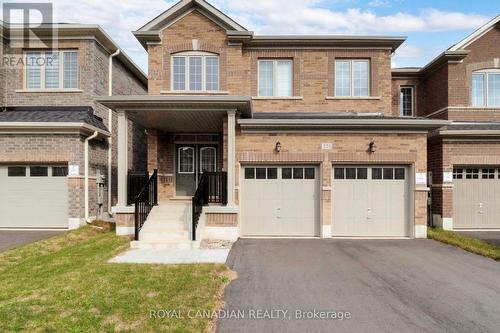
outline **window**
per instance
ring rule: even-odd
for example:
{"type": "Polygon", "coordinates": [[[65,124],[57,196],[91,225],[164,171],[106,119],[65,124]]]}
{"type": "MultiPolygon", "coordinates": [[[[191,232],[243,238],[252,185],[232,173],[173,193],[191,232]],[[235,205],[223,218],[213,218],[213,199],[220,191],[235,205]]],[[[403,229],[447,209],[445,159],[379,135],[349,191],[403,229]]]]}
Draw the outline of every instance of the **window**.
{"type": "Polygon", "coordinates": [[[256,168],[256,179],[266,179],[266,168],[256,168]]]}
{"type": "Polygon", "coordinates": [[[75,89],[78,85],[77,81],[78,73],[78,55],[77,51],[47,51],[43,52],[39,51],[33,52],[30,51],[25,53],[25,89],[75,89]]]}
{"type": "Polygon", "coordinates": [[[66,177],[68,174],[68,167],[52,167],[52,176],[55,177],[66,177]]]}
{"type": "Polygon", "coordinates": [[[413,87],[401,87],[400,92],[400,116],[406,117],[410,117],[414,115],[413,109],[414,105],[413,96],[413,91],[414,91],[413,87]]]}
{"type": "Polygon", "coordinates": [[[304,169],[302,168],[293,168],[293,179],[303,179],[304,177],[304,169]]]}
{"type": "Polygon", "coordinates": [[[366,180],[367,178],[367,168],[357,168],[357,179],[366,180]]]}
{"type": "Polygon", "coordinates": [[[30,167],[30,177],[47,177],[48,175],[48,167],[33,166],[35,167],[30,167]]]}
{"type": "Polygon", "coordinates": [[[453,169],[453,179],[463,179],[463,169],[453,169]]]}
{"type": "Polygon", "coordinates": [[[271,97],[273,96],[278,97],[288,97],[292,96],[293,78],[293,60],[259,60],[258,65],[258,80],[259,84],[258,91],[258,96],[271,97]]]}
{"type": "Polygon", "coordinates": [[[180,147],[178,153],[178,173],[183,174],[190,174],[194,173],[194,168],[195,164],[194,157],[194,148],[192,147],[180,147]]]}
{"type": "Polygon", "coordinates": [[[466,169],[466,179],[479,179],[479,169],[466,169]]]}
{"type": "Polygon", "coordinates": [[[245,179],[255,179],[255,168],[245,168],[245,179]]]}
{"type": "Polygon", "coordinates": [[[292,179],[292,168],[282,168],[282,179],[292,179]]]}
{"type": "Polygon", "coordinates": [[[471,102],[472,106],[479,107],[500,107],[500,71],[496,70],[486,70],[472,73],[471,94],[471,102]]]}
{"type": "Polygon", "coordinates": [[[345,175],[346,173],[346,179],[356,179],[356,168],[346,168],[345,175]]]}
{"type": "Polygon", "coordinates": [[[172,57],[172,89],[175,91],[219,91],[219,57],[215,55],[202,53],[198,52],[176,55],[172,57]]]}
{"type": "Polygon", "coordinates": [[[334,179],[343,179],[345,178],[344,173],[344,168],[335,168],[334,171],[334,179]]]}
{"type": "Polygon", "coordinates": [[[315,179],[315,169],[313,168],[305,168],[305,179],[315,179]]]}
{"type": "Polygon", "coordinates": [[[495,169],[482,169],[482,179],[495,179],[495,169]]]}
{"type": "Polygon", "coordinates": [[[394,169],[392,168],[384,168],[383,171],[383,179],[386,180],[390,180],[394,179],[394,169]]]}
{"type": "Polygon", "coordinates": [[[204,147],[200,149],[200,170],[203,172],[215,172],[216,170],[216,162],[217,158],[216,153],[216,148],[212,147],[204,147]]]}
{"type": "Polygon", "coordinates": [[[372,179],[375,180],[381,180],[382,178],[382,168],[373,168],[372,171],[372,179]]]}
{"type": "Polygon", "coordinates": [[[268,168],[267,171],[267,179],[277,179],[277,168],[268,168]]]}
{"type": "Polygon", "coordinates": [[[26,167],[8,167],[8,177],[25,177],[26,175],[26,167]]]}
{"type": "Polygon", "coordinates": [[[369,96],[369,60],[335,60],[335,96],[340,97],[365,97],[369,96]]]}

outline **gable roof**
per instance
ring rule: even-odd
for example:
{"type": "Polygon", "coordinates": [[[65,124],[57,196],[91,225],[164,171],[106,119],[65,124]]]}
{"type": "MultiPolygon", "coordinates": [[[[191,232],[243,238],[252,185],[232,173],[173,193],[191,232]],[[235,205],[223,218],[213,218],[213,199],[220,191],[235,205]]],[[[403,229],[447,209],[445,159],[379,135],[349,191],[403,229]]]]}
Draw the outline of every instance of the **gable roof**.
{"type": "Polygon", "coordinates": [[[161,30],[165,27],[175,22],[176,20],[195,9],[199,11],[213,21],[227,30],[240,31],[248,31],[245,28],[216,8],[204,0],[182,0],[137,30],[140,32],[149,31],[156,31],[161,30]]]}
{"type": "Polygon", "coordinates": [[[450,51],[455,51],[462,50],[481,37],[490,31],[498,25],[500,21],[500,15],[498,15],[468,36],[459,42],[448,49],[450,51]]]}

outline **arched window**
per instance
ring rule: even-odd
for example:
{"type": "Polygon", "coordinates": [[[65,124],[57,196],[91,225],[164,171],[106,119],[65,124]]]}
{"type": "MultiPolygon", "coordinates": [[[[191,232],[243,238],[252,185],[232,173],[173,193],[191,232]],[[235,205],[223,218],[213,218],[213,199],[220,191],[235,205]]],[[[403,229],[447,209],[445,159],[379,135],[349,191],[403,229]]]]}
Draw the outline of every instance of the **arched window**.
{"type": "Polygon", "coordinates": [[[487,69],[473,72],[472,76],[471,91],[471,105],[477,107],[500,107],[500,70],[496,69],[487,69]]]}
{"type": "Polygon", "coordinates": [[[171,67],[171,73],[172,91],[219,91],[219,56],[213,53],[201,52],[194,52],[183,52],[172,55],[171,67]]]}

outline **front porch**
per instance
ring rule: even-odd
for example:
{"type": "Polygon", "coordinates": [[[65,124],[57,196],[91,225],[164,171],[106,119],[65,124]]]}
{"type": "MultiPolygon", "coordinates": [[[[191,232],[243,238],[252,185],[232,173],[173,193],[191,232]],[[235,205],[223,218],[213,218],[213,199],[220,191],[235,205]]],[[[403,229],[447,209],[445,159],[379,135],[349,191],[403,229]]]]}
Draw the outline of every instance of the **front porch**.
{"type": "Polygon", "coordinates": [[[250,99],[244,97],[224,96],[171,96],[167,97],[149,96],[114,96],[101,99],[102,104],[116,111],[118,115],[118,157],[118,180],[117,185],[118,201],[113,210],[117,224],[117,233],[135,235],[134,247],[168,247],[173,244],[178,247],[197,247],[201,239],[217,239],[236,240],[238,236],[238,208],[235,198],[235,136],[237,115],[250,116],[251,110],[250,99]],[[128,125],[130,120],[144,128],[147,135],[147,170],[129,170],[130,161],[128,125]],[[137,174],[150,175],[149,181],[144,175],[142,181],[137,182],[137,174]],[[147,184],[142,186],[130,186],[132,182],[136,184],[147,184]]]}

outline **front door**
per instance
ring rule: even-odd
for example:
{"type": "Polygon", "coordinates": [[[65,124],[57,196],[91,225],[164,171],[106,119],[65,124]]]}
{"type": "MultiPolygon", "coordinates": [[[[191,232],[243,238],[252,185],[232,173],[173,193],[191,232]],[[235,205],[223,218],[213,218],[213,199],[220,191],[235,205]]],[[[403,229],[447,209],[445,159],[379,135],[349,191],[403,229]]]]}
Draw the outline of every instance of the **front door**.
{"type": "Polygon", "coordinates": [[[178,145],[176,148],[176,196],[193,196],[196,190],[200,177],[203,172],[215,172],[217,169],[217,147],[214,145],[178,145]]]}

